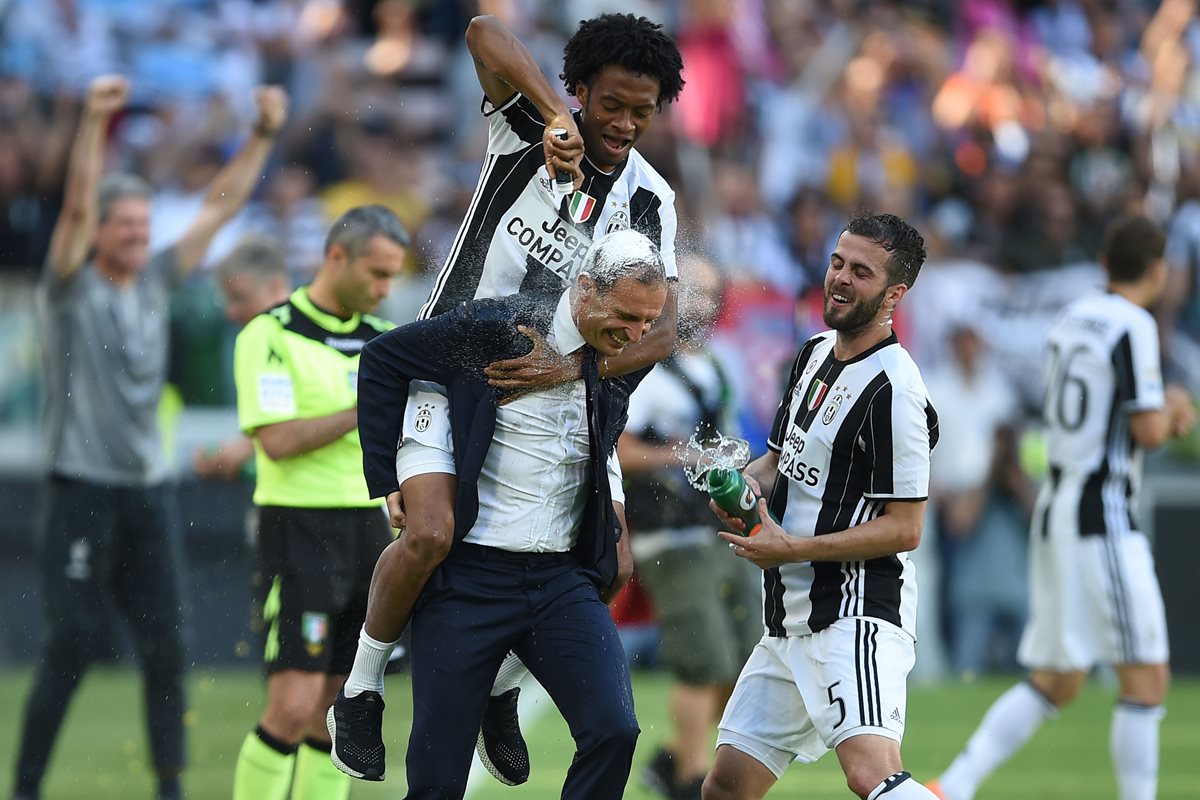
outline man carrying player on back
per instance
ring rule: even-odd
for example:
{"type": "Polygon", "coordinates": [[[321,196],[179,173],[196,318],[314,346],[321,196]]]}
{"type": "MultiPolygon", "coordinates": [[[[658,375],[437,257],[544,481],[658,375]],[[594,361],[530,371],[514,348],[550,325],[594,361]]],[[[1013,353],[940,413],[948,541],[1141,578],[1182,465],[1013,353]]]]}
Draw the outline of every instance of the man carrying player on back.
{"type": "MultiPolygon", "coordinates": [[[[675,331],[674,192],[633,147],[664,105],[676,99],[682,87],[682,63],[677,46],[656,23],[632,15],[608,14],[583,22],[565,47],[562,81],[582,107],[572,114],[518,39],[491,16],[472,19],[466,38],[484,94],[482,109],[490,125],[488,147],[475,197],[421,317],[437,316],[464,301],[530,291],[560,290],[575,280],[594,237],[631,227],[658,245],[671,286],[662,316],[644,340],[599,363],[602,377],[649,368],[673,350],[675,331]],[[560,195],[553,186],[559,169],[574,176],[574,190],[560,195]]],[[[445,559],[453,542],[456,481],[447,399],[441,386],[414,383],[406,407],[405,436],[397,455],[398,490],[386,498],[394,524],[406,530],[379,559],[372,583],[371,600],[354,667],[328,718],[339,766],[357,777],[382,781],[384,771],[382,728],[383,670],[431,573],[445,559]]],[[[483,762],[500,781],[515,785],[528,779],[528,754],[516,723],[517,685],[526,672],[512,657],[501,668],[480,736],[479,751],[483,762]]],[[[497,391],[516,393],[579,379],[580,360],[559,355],[531,330],[534,347],[528,356],[492,364],[488,372],[497,391]]],[[[621,482],[613,461],[614,484],[621,482]]]]}

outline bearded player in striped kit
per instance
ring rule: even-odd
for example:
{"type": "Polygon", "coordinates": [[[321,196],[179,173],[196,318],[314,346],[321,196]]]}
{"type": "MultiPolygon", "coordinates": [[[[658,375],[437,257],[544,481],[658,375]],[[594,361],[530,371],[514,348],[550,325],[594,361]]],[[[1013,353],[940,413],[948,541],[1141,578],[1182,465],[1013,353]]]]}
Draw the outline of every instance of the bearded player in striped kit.
{"type": "MultiPolygon", "coordinates": [[[[769,491],[760,502],[762,529],[751,538],[722,532],[735,554],[763,568],[765,633],[743,669],[720,724],[715,762],[702,788],[705,800],[746,800],[763,797],[793,760],[812,761],[835,749],[851,790],[865,800],[932,800],[933,794],[903,770],[900,754],[906,707],[906,677],[914,662],[916,587],[914,566],[904,555],[920,542],[928,488],[930,453],[937,439],[937,417],[916,366],[891,329],[891,314],[916,278],[926,254],[922,236],[901,218],[887,214],[852,218],[840,236],[825,278],[824,320],[833,330],[814,336],[800,349],[764,455],[744,470],[748,481],[769,491]]],[[[743,524],[717,511],[728,530],[741,531],[743,524]]]]}
{"type": "Polygon", "coordinates": [[[1046,393],[1043,412],[1050,473],[1035,508],[1030,539],[1030,615],[1017,657],[1031,671],[1027,680],[1011,688],[994,703],[962,753],[932,787],[944,800],[972,800],[980,784],[1077,695],[1092,667],[1100,663],[1114,665],[1119,679],[1119,699],[1112,719],[1110,745],[1121,800],[1154,800],[1157,784],[1159,723],[1169,678],[1166,618],[1149,544],[1136,522],[1143,451],[1189,431],[1195,416],[1191,399],[1180,386],[1163,387],[1157,326],[1148,310],[1158,299],[1166,282],[1165,237],[1157,225],[1142,216],[1115,221],[1106,236],[1103,258],[1110,291],[1080,299],[1066,308],[1048,336],[1045,361],[1046,393]]]}

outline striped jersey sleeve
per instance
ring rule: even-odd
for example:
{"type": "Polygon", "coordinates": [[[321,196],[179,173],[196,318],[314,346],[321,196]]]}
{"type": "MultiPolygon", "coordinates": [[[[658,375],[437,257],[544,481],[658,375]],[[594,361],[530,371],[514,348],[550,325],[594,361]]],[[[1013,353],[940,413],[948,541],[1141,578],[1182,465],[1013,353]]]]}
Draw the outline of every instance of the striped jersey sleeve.
{"type": "Polygon", "coordinates": [[[1119,401],[1126,412],[1162,409],[1165,402],[1157,329],[1151,316],[1139,316],[1131,319],[1129,328],[1119,341],[1114,351],[1114,367],[1117,377],[1117,390],[1119,401]]]}

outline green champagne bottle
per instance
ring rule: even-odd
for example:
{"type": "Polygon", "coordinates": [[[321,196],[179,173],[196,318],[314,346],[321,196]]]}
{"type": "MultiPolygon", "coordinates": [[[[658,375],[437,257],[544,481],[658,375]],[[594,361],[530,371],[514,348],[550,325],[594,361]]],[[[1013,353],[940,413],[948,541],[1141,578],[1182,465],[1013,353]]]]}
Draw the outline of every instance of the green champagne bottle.
{"type": "Polygon", "coordinates": [[[708,492],[717,505],[730,514],[741,519],[745,525],[742,535],[750,536],[757,532],[760,522],[760,516],[758,510],[758,498],[739,471],[733,469],[715,468],[707,472],[707,484],[708,492]]]}

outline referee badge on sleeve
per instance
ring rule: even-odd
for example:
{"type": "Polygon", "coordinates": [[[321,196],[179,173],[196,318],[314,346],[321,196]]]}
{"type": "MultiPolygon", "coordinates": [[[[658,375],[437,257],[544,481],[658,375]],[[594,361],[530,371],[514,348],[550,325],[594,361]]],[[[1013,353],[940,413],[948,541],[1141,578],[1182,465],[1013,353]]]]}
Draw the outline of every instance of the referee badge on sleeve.
{"type": "Polygon", "coordinates": [[[295,413],[295,399],[292,381],[288,374],[274,373],[267,373],[258,376],[258,404],[262,411],[270,413],[289,414],[295,413]]]}

